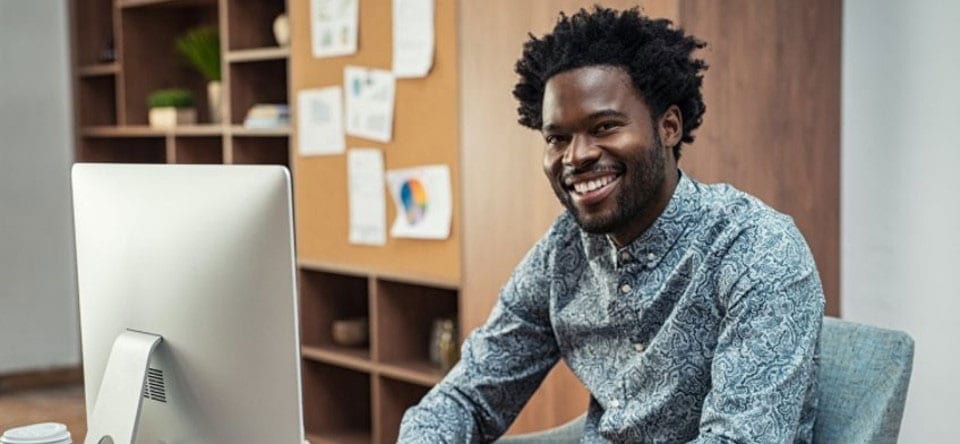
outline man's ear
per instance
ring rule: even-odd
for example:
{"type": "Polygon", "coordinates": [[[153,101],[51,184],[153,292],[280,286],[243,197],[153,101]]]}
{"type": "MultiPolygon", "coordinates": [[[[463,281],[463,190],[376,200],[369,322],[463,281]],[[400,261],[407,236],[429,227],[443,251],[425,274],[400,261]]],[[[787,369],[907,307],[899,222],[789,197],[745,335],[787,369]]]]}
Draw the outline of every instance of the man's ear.
{"type": "Polygon", "coordinates": [[[671,105],[661,115],[658,120],[657,129],[661,141],[665,147],[673,147],[680,143],[683,136],[683,118],[679,108],[675,105],[671,105]]]}

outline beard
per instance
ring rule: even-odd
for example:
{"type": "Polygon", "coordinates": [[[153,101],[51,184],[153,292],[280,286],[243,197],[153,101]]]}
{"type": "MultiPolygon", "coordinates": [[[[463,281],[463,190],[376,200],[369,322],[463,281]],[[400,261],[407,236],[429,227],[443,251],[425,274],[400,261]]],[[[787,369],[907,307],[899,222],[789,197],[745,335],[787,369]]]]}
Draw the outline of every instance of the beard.
{"type": "Polygon", "coordinates": [[[578,225],[583,231],[593,234],[609,234],[627,226],[646,212],[659,194],[665,180],[665,156],[663,146],[658,134],[654,134],[655,139],[652,149],[644,150],[635,157],[619,162],[618,169],[624,171],[616,195],[616,207],[611,211],[598,214],[587,214],[575,206],[568,191],[555,185],[554,190],[561,202],[574,217],[578,225]]]}

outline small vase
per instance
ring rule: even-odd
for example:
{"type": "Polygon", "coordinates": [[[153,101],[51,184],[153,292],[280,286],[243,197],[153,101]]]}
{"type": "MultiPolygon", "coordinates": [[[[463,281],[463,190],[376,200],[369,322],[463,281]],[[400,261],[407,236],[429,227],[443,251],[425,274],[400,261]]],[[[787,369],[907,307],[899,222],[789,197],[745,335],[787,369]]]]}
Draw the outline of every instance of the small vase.
{"type": "Polygon", "coordinates": [[[434,322],[434,329],[433,333],[435,344],[431,344],[431,360],[435,359],[442,372],[447,373],[458,362],[460,357],[459,353],[458,336],[456,324],[454,320],[450,319],[439,319],[434,322]]]}
{"type": "Polygon", "coordinates": [[[441,337],[440,347],[441,357],[441,371],[445,373],[449,372],[459,360],[460,356],[456,340],[451,333],[445,332],[441,337]]]}
{"type": "Polygon", "coordinates": [[[214,124],[218,124],[222,122],[223,111],[222,96],[222,85],[220,81],[211,81],[207,83],[208,103],[210,119],[210,122],[214,124]]]}
{"type": "Polygon", "coordinates": [[[278,45],[282,47],[287,47],[290,41],[290,30],[289,21],[286,14],[282,13],[276,17],[273,23],[273,31],[275,39],[278,45]]]}

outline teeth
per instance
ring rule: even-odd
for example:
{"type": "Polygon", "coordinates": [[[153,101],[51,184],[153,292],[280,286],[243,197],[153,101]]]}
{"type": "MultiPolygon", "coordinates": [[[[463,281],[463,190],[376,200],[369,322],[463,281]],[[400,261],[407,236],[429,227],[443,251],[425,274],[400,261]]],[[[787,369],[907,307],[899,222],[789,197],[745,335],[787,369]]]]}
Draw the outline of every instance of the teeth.
{"type": "Polygon", "coordinates": [[[607,185],[614,180],[612,176],[605,176],[600,178],[592,180],[581,182],[574,184],[575,191],[581,194],[587,193],[595,190],[607,185]]]}

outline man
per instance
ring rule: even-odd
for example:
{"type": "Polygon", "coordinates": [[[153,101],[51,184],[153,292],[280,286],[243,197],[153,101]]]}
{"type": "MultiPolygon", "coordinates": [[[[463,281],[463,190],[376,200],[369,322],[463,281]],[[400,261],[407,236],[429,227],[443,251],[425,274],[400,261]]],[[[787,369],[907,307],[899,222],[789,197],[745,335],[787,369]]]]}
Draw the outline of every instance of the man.
{"type": "Polygon", "coordinates": [[[560,19],[550,35],[528,41],[515,69],[521,77],[513,93],[519,101],[520,124],[541,131],[545,141],[543,170],[566,211],[522,261],[503,289],[488,322],[466,338],[460,363],[420,403],[404,414],[400,442],[491,442],[503,433],[558,359],[562,358],[591,392],[583,442],[810,443],[816,406],[817,346],[824,304],[820,281],[808,247],[790,218],[778,213],[755,198],[726,185],[704,185],[681,173],[677,165],[683,143],[692,143],[704,111],[701,89],[704,62],[691,56],[704,43],[671,27],[669,21],[644,18],[636,9],[620,12],[599,7],[560,19]]]}

